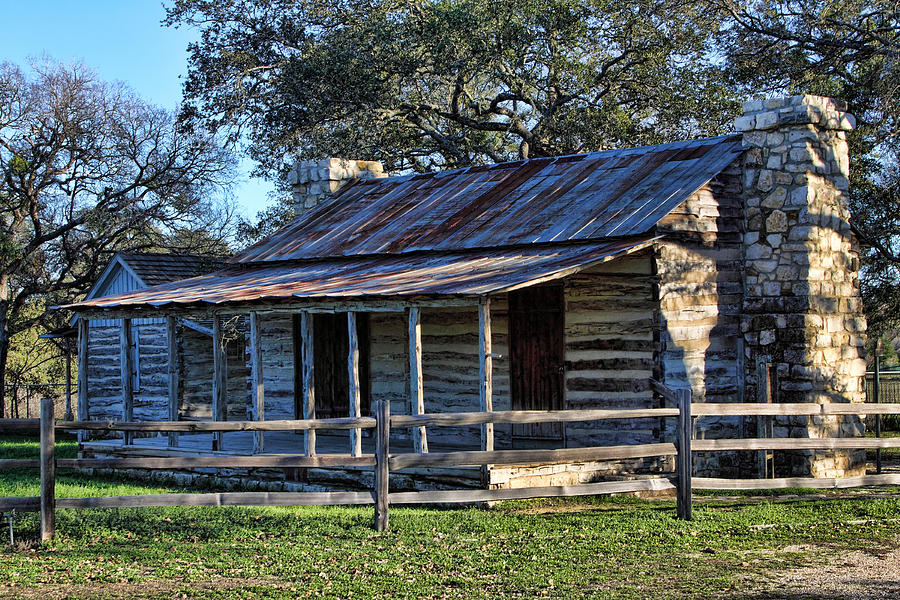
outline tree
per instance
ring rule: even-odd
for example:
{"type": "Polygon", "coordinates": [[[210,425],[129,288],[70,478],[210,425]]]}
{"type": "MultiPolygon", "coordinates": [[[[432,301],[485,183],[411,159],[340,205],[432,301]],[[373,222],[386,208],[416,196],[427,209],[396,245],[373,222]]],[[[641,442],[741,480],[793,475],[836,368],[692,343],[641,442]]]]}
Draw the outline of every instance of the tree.
{"type": "Polygon", "coordinates": [[[339,156],[382,160],[388,170],[448,168],[528,157],[564,154],[720,133],[727,129],[737,108],[709,51],[718,23],[716,13],[703,3],[680,0],[396,0],[256,0],[224,3],[201,0],[176,0],[167,10],[166,24],[198,27],[202,39],[189,46],[189,72],[185,86],[184,120],[202,119],[212,129],[228,129],[234,141],[245,139],[261,174],[275,175],[296,158],[339,156]]]}
{"type": "Polygon", "coordinates": [[[863,244],[861,288],[869,322],[870,333],[876,337],[886,330],[900,325],[900,185],[900,171],[897,167],[900,154],[900,41],[900,9],[894,0],[714,0],[728,18],[723,49],[731,79],[744,94],[816,93],[845,99],[857,120],[857,129],[849,137],[851,156],[851,209],[853,224],[863,244]]]}
{"type": "MultiPolygon", "coordinates": [[[[0,65],[0,394],[4,388],[11,337],[41,322],[60,325],[66,315],[46,312],[42,307],[74,300],[91,286],[114,252],[167,248],[187,252],[201,252],[212,246],[217,247],[231,217],[229,207],[212,195],[231,179],[233,160],[212,135],[198,128],[179,128],[174,115],[143,102],[121,84],[102,83],[84,67],[51,63],[33,67],[32,74],[6,62],[0,65]],[[205,230],[205,235],[184,235],[184,231],[205,230]]],[[[0,417],[4,405],[0,396],[0,417]]]]}

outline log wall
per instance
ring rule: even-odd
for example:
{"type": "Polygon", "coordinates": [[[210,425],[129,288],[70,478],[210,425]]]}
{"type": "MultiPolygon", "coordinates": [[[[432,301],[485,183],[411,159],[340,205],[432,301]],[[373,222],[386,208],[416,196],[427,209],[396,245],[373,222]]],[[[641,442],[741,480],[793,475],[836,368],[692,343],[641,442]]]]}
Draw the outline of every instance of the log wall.
{"type": "MultiPolygon", "coordinates": [[[[651,255],[647,253],[638,256],[625,258],[568,278],[565,287],[566,313],[565,341],[566,355],[566,409],[619,408],[650,408],[656,406],[648,383],[654,372],[654,329],[656,317],[651,255]]],[[[631,421],[611,421],[570,423],[566,425],[566,436],[570,446],[637,443],[651,443],[658,440],[660,427],[658,419],[638,419],[631,421]]]]}
{"type": "MultiPolygon", "coordinates": [[[[183,326],[181,338],[183,363],[181,367],[183,387],[179,412],[182,418],[197,419],[211,419],[213,368],[212,339],[208,334],[183,326]]],[[[250,401],[248,386],[249,371],[246,361],[246,341],[242,334],[229,340],[226,346],[227,380],[226,415],[227,420],[247,420],[250,401]]]]}
{"type": "MultiPolygon", "coordinates": [[[[660,355],[659,359],[660,377],[664,384],[674,389],[691,387],[694,402],[739,402],[744,400],[743,392],[745,371],[741,371],[739,357],[742,353],[740,322],[743,298],[743,261],[742,238],[743,224],[741,174],[737,161],[694,194],[659,223],[657,230],[667,236],[656,246],[655,267],[658,277],[660,355]]],[[[696,432],[697,438],[741,437],[746,423],[741,417],[721,417],[714,419],[704,419],[696,432]]],[[[741,468],[738,454],[719,453],[714,455],[697,455],[695,463],[697,471],[721,473],[741,468]]],[[[665,437],[671,439],[671,430],[665,437]]]]}
{"type": "MultiPolygon", "coordinates": [[[[168,413],[167,349],[165,324],[135,324],[132,329],[137,337],[136,347],[140,350],[135,362],[139,376],[134,387],[134,418],[138,420],[166,420],[168,413]]],[[[90,419],[114,419],[119,420],[123,417],[119,327],[118,323],[111,327],[89,327],[88,392],[88,414],[90,419]]]]}

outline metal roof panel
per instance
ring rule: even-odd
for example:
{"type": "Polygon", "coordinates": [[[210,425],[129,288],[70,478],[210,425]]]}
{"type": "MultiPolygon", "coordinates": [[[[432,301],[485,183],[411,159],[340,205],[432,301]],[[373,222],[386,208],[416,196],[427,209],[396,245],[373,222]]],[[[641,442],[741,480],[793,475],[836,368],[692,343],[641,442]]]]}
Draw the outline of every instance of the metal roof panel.
{"type": "Polygon", "coordinates": [[[736,159],[742,150],[741,135],[728,136],[554,158],[541,158],[435,173],[361,181],[347,185],[328,203],[307,212],[275,234],[237,255],[230,262],[246,263],[416,252],[452,252],[509,245],[550,243],[641,235],[649,232],[660,219],[736,159]]]}
{"type": "Polygon", "coordinates": [[[463,253],[425,253],[390,256],[324,259],[311,262],[273,265],[261,264],[250,266],[234,265],[214,273],[113,296],[88,300],[63,307],[76,310],[201,305],[218,305],[265,300],[282,300],[328,298],[357,298],[375,296],[471,296],[497,293],[565,276],[591,266],[646,247],[654,238],[643,237],[581,244],[548,245],[497,249],[463,253]]]}

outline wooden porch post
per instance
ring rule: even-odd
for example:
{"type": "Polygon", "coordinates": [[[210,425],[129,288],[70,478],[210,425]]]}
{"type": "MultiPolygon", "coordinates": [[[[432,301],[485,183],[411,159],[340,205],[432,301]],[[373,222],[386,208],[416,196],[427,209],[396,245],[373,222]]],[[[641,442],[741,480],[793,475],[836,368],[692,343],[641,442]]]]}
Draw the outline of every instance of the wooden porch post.
{"type": "Polygon", "coordinates": [[[68,338],[64,338],[66,347],[66,382],[65,395],[66,399],[64,420],[69,421],[73,420],[72,406],[71,402],[72,390],[72,379],[71,375],[72,351],[70,340],[68,338]]]}
{"type": "MultiPolygon", "coordinates": [[[[493,411],[492,400],[492,342],[490,304],[490,299],[485,296],[479,304],[478,310],[479,320],[479,370],[480,384],[479,388],[480,408],[481,412],[489,412],[493,411]]],[[[494,423],[487,423],[482,425],[481,432],[481,445],[483,451],[494,451],[494,423]]]]}
{"type": "MultiPolygon", "coordinates": [[[[213,374],[212,397],[212,421],[224,421],[226,413],[226,397],[227,387],[226,358],[223,341],[223,333],[221,316],[217,314],[213,319],[213,374]]],[[[212,449],[217,452],[222,450],[223,432],[214,432],[213,445],[212,449]]]]}
{"type": "MultiPolygon", "coordinates": [[[[179,399],[181,358],[177,338],[177,322],[174,316],[167,316],[166,320],[167,330],[168,360],[167,372],[168,380],[168,419],[173,422],[179,420],[179,399]]],[[[168,438],[168,447],[178,447],[178,433],[169,431],[168,438]]]]}
{"type": "MultiPolygon", "coordinates": [[[[302,381],[303,419],[316,419],[314,365],[314,324],[313,315],[308,311],[301,311],[302,381]]],[[[316,452],[316,430],[304,430],[304,451],[307,456],[314,456],[316,452]]]]}
{"type": "MultiPolygon", "coordinates": [[[[78,362],[77,385],[77,417],[79,421],[88,421],[88,360],[89,338],[89,319],[81,315],[78,320],[78,354],[77,358],[78,362]]],[[[78,430],[78,441],[81,442],[85,441],[87,432],[83,430],[78,430]]]]}
{"type": "MultiPolygon", "coordinates": [[[[355,312],[349,311],[347,315],[348,331],[348,361],[349,417],[356,418],[361,417],[361,399],[359,369],[359,355],[357,321],[355,312]]],[[[361,428],[350,429],[351,443],[351,456],[358,456],[362,455],[361,440],[361,428]]]]}
{"type": "MultiPolygon", "coordinates": [[[[410,392],[410,415],[425,414],[422,368],[422,354],[420,312],[419,307],[410,307],[409,312],[409,319],[408,323],[409,335],[410,392]]],[[[418,453],[428,453],[426,427],[412,428],[414,451],[418,453]]]]}
{"type": "MultiPolygon", "coordinates": [[[[259,316],[257,312],[253,311],[249,313],[250,335],[251,369],[251,389],[255,421],[265,421],[265,405],[263,375],[263,365],[261,343],[261,334],[259,324],[259,316]]],[[[254,453],[262,453],[264,449],[264,431],[254,431],[254,453]]]]}
{"type": "MultiPolygon", "coordinates": [[[[123,404],[123,420],[127,422],[133,421],[134,387],[133,383],[134,371],[134,350],[132,320],[128,318],[122,318],[120,326],[120,369],[123,404]]],[[[133,432],[125,431],[123,435],[124,444],[129,444],[133,443],[133,432]]]]}
{"type": "Polygon", "coordinates": [[[41,541],[47,541],[52,540],[55,534],[55,482],[56,474],[54,414],[54,403],[52,398],[42,398],[40,409],[40,522],[41,541]]]}

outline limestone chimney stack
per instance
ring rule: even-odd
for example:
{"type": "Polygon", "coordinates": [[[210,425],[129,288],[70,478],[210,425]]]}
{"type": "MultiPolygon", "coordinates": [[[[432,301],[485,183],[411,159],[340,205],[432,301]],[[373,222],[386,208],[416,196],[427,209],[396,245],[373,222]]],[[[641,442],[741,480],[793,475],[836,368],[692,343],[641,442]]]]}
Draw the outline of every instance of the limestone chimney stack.
{"type": "MultiPolygon", "coordinates": [[[[735,128],[744,135],[743,182],[745,209],[744,258],[746,267],[743,327],[748,398],[755,398],[756,362],[762,360],[774,365],[776,372],[772,385],[775,402],[863,402],[865,398],[865,372],[864,349],[866,325],[859,293],[859,262],[857,245],[850,228],[847,132],[854,128],[855,120],[842,101],[817,96],[805,95],[745,102],[743,115],[735,120],[735,128]]],[[[856,475],[864,473],[864,455],[854,452],[790,452],[778,471],[826,477],[856,475]]],[[[787,417],[776,419],[774,437],[821,437],[862,435],[862,422],[857,417],[787,417]]]]}
{"type": "Polygon", "coordinates": [[[369,179],[386,177],[380,161],[351,160],[338,158],[330,158],[317,161],[298,161],[294,168],[288,173],[287,179],[292,191],[295,216],[324,202],[328,197],[336,192],[345,184],[356,179],[369,179]]]}

